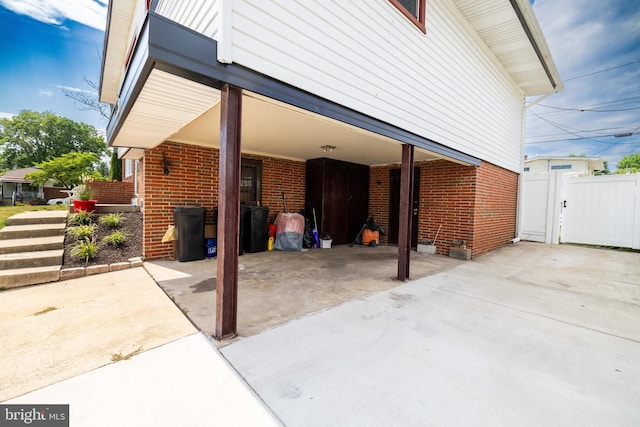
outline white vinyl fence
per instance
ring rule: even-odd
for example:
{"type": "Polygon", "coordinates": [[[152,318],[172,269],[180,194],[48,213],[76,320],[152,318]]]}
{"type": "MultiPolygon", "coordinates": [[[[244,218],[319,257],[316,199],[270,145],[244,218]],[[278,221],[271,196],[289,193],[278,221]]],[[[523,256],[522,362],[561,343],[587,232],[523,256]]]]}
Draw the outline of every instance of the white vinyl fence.
{"type": "Polygon", "coordinates": [[[550,174],[527,174],[523,176],[522,220],[521,235],[522,239],[556,244],[560,242],[625,247],[640,249],[640,174],[578,177],[562,175],[555,172],[550,174]]]}

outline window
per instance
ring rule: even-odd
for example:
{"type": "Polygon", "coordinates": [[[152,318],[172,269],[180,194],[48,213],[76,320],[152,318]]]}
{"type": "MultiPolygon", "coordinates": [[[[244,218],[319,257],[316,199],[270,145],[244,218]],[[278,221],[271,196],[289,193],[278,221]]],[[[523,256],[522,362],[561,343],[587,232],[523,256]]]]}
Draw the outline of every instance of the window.
{"type": "Polygon", "coordinates": [[[561,170],[572,169],[572,165],[570,164],[566,164],[562,165],[553,165],[549,168],[552,170],[561,170]]]}
{"type": "Polygon", "coordinates": [[[425,21],[425,10],[426,0],[388,0],[397,8],[424,33],[426,32],[425,21]]]}
{"type": "Polygon", "coordinates": [[[524,172],[526,172],[530,171],[530,167],[524,167],[524,172]]]}
{"type": "Polygon", "coordinates": [[[127,177],[131,176],[133,174],[132,167],[132,160],[130,159],[125,159],[124,169],[124,176],[127,177]]]}

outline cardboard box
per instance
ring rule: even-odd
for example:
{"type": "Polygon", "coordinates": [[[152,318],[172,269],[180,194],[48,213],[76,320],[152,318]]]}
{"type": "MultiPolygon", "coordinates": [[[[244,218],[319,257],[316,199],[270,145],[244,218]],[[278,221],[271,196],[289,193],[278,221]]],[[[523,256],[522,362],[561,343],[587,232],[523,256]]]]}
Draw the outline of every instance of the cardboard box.
{"type": "Polygon", "coordinates": [[[205,228],[204,237],[207,238],[216,238],[217,236],[217,228],[215,224],[205,224],[205,228]]]}

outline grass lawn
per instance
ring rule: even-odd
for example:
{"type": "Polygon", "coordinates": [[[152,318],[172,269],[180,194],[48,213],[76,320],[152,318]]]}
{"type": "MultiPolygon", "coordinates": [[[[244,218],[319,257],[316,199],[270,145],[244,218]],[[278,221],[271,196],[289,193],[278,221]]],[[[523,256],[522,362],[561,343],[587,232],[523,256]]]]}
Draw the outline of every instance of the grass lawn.
{"type": "Polygon", "coordinates": [[[67,210],[70,208],[68,206],[60,205],[44,205],[40,206],[22,205],[16,206],[0,206],[0,229],[6,226],[6,219],[16,214],[21,213],[26,211],[55,210],[67,210]]]}

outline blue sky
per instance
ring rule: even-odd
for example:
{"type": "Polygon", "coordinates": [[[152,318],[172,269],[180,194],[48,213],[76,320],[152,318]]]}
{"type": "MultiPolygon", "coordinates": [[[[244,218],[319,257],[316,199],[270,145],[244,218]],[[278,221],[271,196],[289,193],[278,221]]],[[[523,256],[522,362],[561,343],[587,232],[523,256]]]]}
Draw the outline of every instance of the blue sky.
{"type": "MultiPolygon", "coordinates": [[[[565,90],[528,109],[525,152],[530,158],[535,156],[581,154],[604,157],[613,169],[622,156],[640,151],[640,3],[636,0],[534,0],[533,6],[565,85],[565,90]],[[631,133],[635,134],[623,139],[611,135],[631,133]]],[[[104,129],[106,125],[95,112],[81,111],[68,97],[63,96],[62,90],[89,90],[82,77],[98,82],[106,12],[106,0],[0,0],[0,88],[0,117],[7,117],[24,109],[48,111],[104,129]]]]}
{"type": "Polygon", "coordinates": [[[62,90],[91,90],[83,81],[83,77],[98,82],[106,16],[106,0],[0,0],[0,96],[0,117],[6,117],[25,109],[37,111],[50,111],[59,115],[90,124],[102,130],[106,126],[96,113],[79,110],[69,98],[63,95],[62,90]]]}
{"type": "Polygon", "coordinates": [[[640,3],[636,0],[534,0],[533,7],[565,86],[565,90],[542,101],[528,110],[525,151],[530,158],[536,156],[582,154],[601,157],[609,162],[610,169],[614,171],[616,162],[625,155],[640,152],[640,3]],[[631,132],[636,132],[630,137],[614,137],[631,132]]]}

